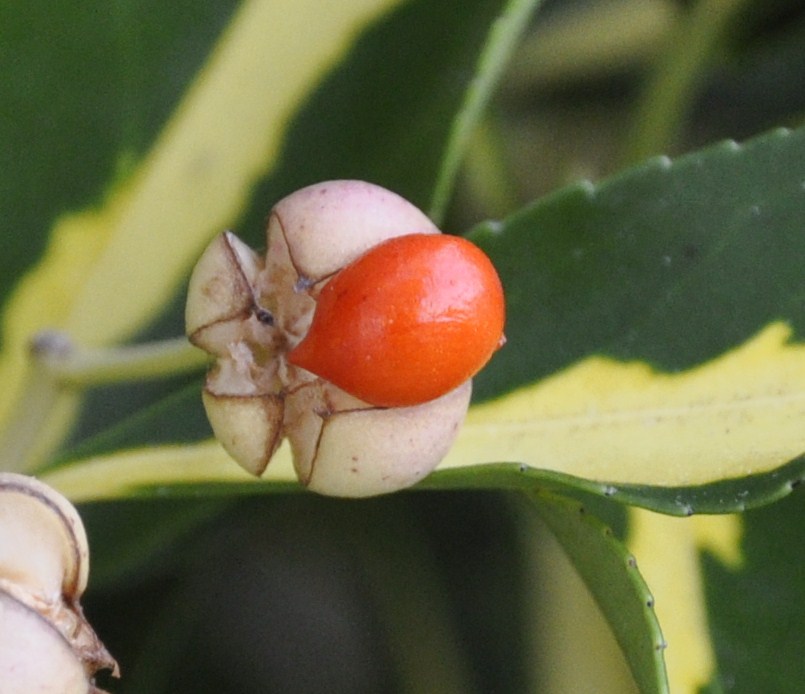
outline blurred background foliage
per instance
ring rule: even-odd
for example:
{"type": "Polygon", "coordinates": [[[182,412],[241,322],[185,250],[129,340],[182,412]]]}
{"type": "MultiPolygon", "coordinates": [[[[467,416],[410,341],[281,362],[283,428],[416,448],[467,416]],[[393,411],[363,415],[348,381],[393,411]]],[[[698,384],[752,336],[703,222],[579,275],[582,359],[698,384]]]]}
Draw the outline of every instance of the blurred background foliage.
{"type": "MultiPolygon", "coordinates": [[[[387,499],[345,503],[302,495],[125,501],[81,507],[92,543],[93,573],[85,611],[123,668],[123,681],[103,683],[114,692],[548,692],[628,692],[635,687],[601,618],[558,547],[518,495],[467,491],[403,494],[387,499]]],[[[778,125],[800,126],[805,114],[805,9],[798,0],[545,0],[506,75],[490,111],[473,139],[444,228],[458,233],[487,218],[497,218],[578,178],[599,179],[653,153],[678,154],[727,137],[742,139],[778,125]],[[688,79],[674,50],[679,32],[704,31],[694,77],[688,79]],[[646,124],[638,108],[652,99],[667,99],[667,123],[646,124]],[[663,70],[679,70],[678,91],[652,93],[663,70]]],[[[0,283],[3,298],[43,252],[54,221],[64,212],[95,205],[144,158],[239,4],[118,0],[110,4],[7,0],[0,5],[0,129],[0,211],[5,224],[0,283]]],[[[368,30],[297,112],[278,164],[256,187],[236,229],[258,247],[270,204],[301,185],[325,178],[357,176],[389,186],[426,208],[445,132],[474,66],[477,49],[501,3],[412,0],[368,30]]],[[[717,670],[709,691],[800,692],[805,670],[805,575],[801,494],[745,515],[744,564],[738,571],[707,554],[704,565],[717,670]]],[[[93,390],[68,445],[94,447],[110,425],[169,395],[181,404],[181,423],[172,418],[172,401],[125,431],[136,440],[194,440],[206,431],[195,375],[156,383],[93,390]]],[[[139,339],[180,335],[182,291],[139,339]]],[[[590,507],[622,536],[628,525],[622,508],[596,501],[590,507]]]]}

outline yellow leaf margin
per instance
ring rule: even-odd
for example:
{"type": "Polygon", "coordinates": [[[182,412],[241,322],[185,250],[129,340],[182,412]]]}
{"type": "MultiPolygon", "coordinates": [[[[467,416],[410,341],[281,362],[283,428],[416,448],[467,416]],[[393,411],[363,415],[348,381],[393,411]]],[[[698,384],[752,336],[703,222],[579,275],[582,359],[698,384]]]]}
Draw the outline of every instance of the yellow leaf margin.
{"type": "MultiPolygon", "coordinates": [[[[790,342],[791,330],[787,324],[774,322],[744,344],[707,363],[678,374],[659,373],[643,363],[624,363],[593,356],[535,385],[518,390],[495,401],[472,407],[456,443],[439,469],[464,467],[491,462],[517,462],[540,468],[613,483],[677,486],[696,485],[770,471],[800,456],[805,448],[805,345],[790,342]]],[[[75,501],[115,497],[144,484],[253,481],[237,467],[214,441],[189,446],[169,446],[146,448],[80,461],[48,474],[47,480],[75,501]]],[[[280,448],[262,480],[291,483],[295,480],[288,446],[280,448]]]]}
{"type": "Polygon", "coordinates": [[[711,361],[681,373],[661,373],[642,362],[623,363],[604,357],[590,357],[536,384],[472,409],[459,439],[441,467],[456,467],[476,462],[511,461],[607,482],[667,486],[695,485],[772,470],[805,453],[805,345],[790,341],[792,329],[782,321],[770,324],[745,343],[711,361]]]}

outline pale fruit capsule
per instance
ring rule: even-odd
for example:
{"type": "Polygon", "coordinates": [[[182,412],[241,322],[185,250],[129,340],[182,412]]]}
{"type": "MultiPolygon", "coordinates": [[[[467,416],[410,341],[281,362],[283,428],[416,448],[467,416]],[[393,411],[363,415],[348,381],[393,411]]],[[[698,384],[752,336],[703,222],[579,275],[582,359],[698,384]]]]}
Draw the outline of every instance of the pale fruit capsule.
{"type": "Polygon", "coordinates": [[[116,676],[118,667],[83,616],[79,602],[87,583],[89,558],[86,535],[80,517],[69,501],[46,485],[30,477],[13,473],[0,473],[0,691],[9,694],[36,692],[59,694],[85,694],[99,691],[92,684],[93,675],[100,669],[111,669],[116,676]]]}
{"type": "Polygon", "coordinates": [[[82,663],[67,641],[52,624],[32,608],[0,589],[0,690],[5,694],[28,694],[35,692],[46,694],[89,694],[91,685],[82,663]]]}
{"type": "MultiPolygon", "coordinates": [[[[406,488],[428,474],[446,454],[467,411],[471,390],[470,377],[488,358],[502,337],[502,292],[495,282],[495,315],[485,335],[495,334],[491,349],[486,338],[480,357],[474,355],[471,366],[455,370],[450,378],[413,398],[378,399],[317,367],[316,360],[301,356],[320,302],[351,264],[391,239],[409,236],[442,238],[439,231],[419,209],[390,191],[361,181],[333,181],[307,187],[278,202],[269,217],[266,255],[260,258],[229,232],[212,241],[191,276],[185,322],[190,340],[218,358],[205,383],[204,404],[215,435],[231,456],[252,474],[261,475],[282,439],[289,439],[300,482],[319,493],[341,496],[368,496],[406,488]]],[[[414,365],[399,378],[419,380],[414,365]]],[[[388,379],[390,370],[380,372],[368,374],[376,380],[388,379]]],[[[346,322],[341,328],[346,335],[354,328],[346,322]]]]}

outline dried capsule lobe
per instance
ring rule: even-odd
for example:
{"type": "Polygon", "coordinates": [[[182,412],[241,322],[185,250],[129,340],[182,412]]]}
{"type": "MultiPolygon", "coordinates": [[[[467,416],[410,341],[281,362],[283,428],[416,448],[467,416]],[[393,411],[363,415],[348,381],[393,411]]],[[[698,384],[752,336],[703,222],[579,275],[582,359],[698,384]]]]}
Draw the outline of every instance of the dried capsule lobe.
{"type": "Polygon", "coordinates": [[[336,411],[321,418],[312,413],[310,419],[319,418],[320,422],[310,422],[318,431],[317,436],[301,440],[296,431],[288,434],[295,453],[294,464],[301,481],[311,490],[335,496],[369,496],[406,488],[421,480],[442,460],[449,450],[467,411],[471,394],[471,381],[467,380],[453,391],[421,405],[398,408],[368,408],[336,411]]]}
{"type": "Polygon", "coordinates": [[[388,240],[373,248],[338,273],[322,289],[311,326],[304,340],[288,354],[289,361],[322,377],[366,402],[385,407],[411,406],[432,400],[459,386],[478,372],[502,342],[505,310],[502,287],[494,267],[480,249],[462,238],[443,235],[407,235],[388,240]]]}

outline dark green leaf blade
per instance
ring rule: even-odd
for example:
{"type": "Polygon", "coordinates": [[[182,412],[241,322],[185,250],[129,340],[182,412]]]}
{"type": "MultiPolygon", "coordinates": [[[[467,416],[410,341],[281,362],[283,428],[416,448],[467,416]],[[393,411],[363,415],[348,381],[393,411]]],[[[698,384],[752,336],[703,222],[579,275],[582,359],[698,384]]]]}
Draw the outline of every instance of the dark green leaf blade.
{"type": "Polygon", "coordinates": [[[98,7],[61,1],[43,4],[14,1],[0,5],[0,63],[4,77],[0,84],[0,142],[0,166],[4,174],[0,180],[0,215],[4,221],[4,252],[0,258],[0,298],[3,302],[24,271],[39,259],[54,221],[67,211],[75,211],[100,200],[124,169],[147,150],[238,3],[230,0],[202,6],[190,0],[162,4],[147,0],[136,0],[98,7]],[[158,31],[153,20],[158,11],[158,31]]]}
{"type": "Polygon", "coordinates": [[[805,545],[805,506],[800,492],[775,505],[743,514],[743,561],[740,567],[726,566],[711,555],[704,555],[703,564],[710,627],[716,654],[718,677],[707,691],[714,693],[724,691],[745,694],[767,691],[777,694],[795,694],[801,691],[805,672],[805,660],[802,655],[805,644],[805,561],[802,550],[805,545]]]}
{"type": "Polygon", "coordinates": [[[725,142],[671,161],[661,156],[596,185],[585,183],[562,189],[498,223],[482,224],[469,234],[495,261],[509,295],[508,345],[477,379],[477,394],[483,399],[547,375],[590,354],[605,354],[621,360],[643,360],[670,373],[703,362],[746,340],[772,320],[787,320],[798,337],[805,335],[805,292],[801,261],[805,254],[805,236],[801,232],[805,209],[805,129],[775,131],[741,144],[725,142]]]}

